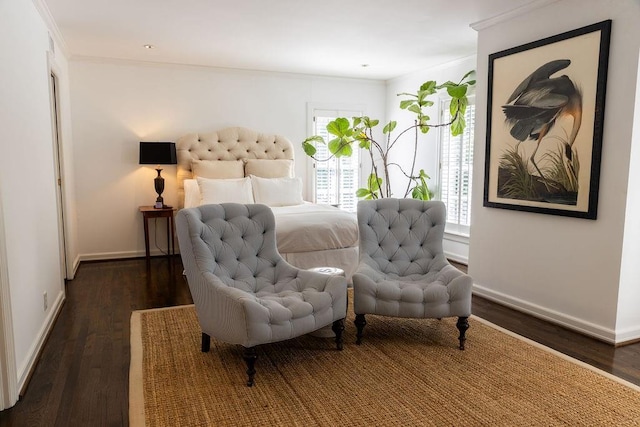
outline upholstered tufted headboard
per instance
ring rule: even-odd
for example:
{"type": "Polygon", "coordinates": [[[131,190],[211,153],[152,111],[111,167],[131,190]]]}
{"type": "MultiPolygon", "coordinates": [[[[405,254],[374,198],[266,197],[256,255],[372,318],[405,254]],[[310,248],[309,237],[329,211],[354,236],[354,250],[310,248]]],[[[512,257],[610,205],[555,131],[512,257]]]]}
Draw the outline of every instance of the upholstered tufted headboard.
{"type": "Polygon", "coordinates": [[[184,179],[192,179],[192,161],[197,160],[233,160],[256,159],[283,159],[294,160],[294,150],[290,141],[285,137],[278,135],[263,134],[246,128],[238,127],[232,127],[215,132],[199,134],[194,133],[183,136],[176,142],[177,154],[177,179],[179,204],[181,208],[184,200],[184,179]]]}

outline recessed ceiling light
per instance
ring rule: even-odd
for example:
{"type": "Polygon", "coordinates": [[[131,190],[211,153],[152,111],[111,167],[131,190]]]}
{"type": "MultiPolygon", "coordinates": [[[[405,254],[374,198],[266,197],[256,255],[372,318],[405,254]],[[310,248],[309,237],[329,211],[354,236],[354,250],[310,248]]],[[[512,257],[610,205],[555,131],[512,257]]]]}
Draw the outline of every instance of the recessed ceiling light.
{"type": "Polygon", "coordinates": [[[146,49],[154,49],[155,47],[155,46],[150,44],[146,44],[142,46],[146,49]]]}

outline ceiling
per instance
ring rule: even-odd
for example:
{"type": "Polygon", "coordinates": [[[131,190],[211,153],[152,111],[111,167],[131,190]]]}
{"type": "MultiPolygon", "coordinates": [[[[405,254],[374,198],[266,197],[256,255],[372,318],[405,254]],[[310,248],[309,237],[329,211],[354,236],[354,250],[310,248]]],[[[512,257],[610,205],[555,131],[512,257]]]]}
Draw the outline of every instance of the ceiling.
{"type": "Polygon", "coordinates": [[[194,0],[44,0],[63,39],[70,57],[96,57],[232,68],[376,79],[387,79],[475,54],[476,34],[469,24],[498,16],[539,0],[194,0]],[[154,45],[153,49],[144,48],[145,44],[154,45]]]}

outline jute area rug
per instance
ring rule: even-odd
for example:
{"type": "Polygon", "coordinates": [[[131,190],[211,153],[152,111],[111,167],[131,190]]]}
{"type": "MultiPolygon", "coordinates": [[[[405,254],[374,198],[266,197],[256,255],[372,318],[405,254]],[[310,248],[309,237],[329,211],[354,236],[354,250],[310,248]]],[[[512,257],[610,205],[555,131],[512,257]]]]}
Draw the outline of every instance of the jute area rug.
{"type": "Polygon", "coordinates": [[[245,367],[241,348],[212,340],[210,353],[200,352],[201,333],[193,305],[175,308],[133,312],[131,325],[130,426],[473,426],[640,426],[640,388],[506,332],[475,317],[471,319],[466,351],[458,351],[455,319],[433,320],[414,320],[368,316],[362,346],[356,346],[352,310],[346,325],[344,351],[337,351],[332,339],[307,336],[284,342],[257,347],[256,382],[253,388],[246,387],[245,367]]]}

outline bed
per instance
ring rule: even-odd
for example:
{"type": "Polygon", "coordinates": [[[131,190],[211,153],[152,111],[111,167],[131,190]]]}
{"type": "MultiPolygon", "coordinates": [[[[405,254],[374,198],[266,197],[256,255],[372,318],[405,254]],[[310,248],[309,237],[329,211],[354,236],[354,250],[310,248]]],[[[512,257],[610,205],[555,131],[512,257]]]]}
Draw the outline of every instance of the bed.
{"type": "Polygon", "coordinates": [[[209,133],[194,133],[183,136],[177,142],[177,183],[180,208],[197,206],[201,204],[230,202],[267,204],[274,211],[278,250],[288,262],[299,268],[334,267],[344,270],[349,282],[358,262],[358,232],[356,216],[332,206],[309,203],[302,199],[302,180],[294,176],[294,150],[290,141],[283,136],[259,133],[248,128],[235,127],[209,133]]]}

